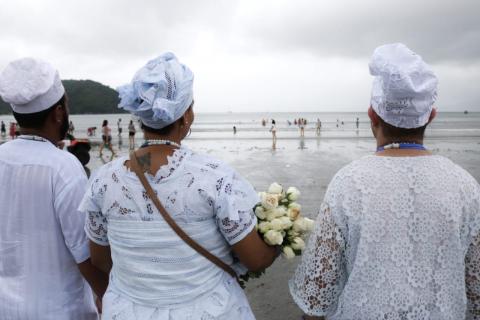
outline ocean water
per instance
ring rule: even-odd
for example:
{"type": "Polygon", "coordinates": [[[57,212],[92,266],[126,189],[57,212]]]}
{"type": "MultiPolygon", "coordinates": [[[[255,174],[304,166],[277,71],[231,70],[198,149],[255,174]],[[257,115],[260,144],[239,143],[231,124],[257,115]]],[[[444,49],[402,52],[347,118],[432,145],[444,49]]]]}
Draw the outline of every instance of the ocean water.
{"type": "MultiPolygon", "coordinates": [[[[192,140],[199,139],[209,140],[252,139],[271,139],[271,134],[269,130],[271,126],[271,119],[276,120],[277,139],[297,139],[299,135],[299,128],[293,124],[294,119],[303,118],[307,119],[305,139],[319,138],[315,135],[317,118],[322,122],[321,138],[372,138],[370,123],[366,112],[338,113],[300,113],[203,113],[195,114],[195,119],[192,129],[192,134],[187,138],[192,140]],[[262,118],[267,120],[266,126],[262,126],[262,118]],[[237,134],[233,134],[234,125],[237,129],[237,134]],[[357,129],[356,122],[357,117],[360,121],[357,129]]],[[[427,138],[480,138],[480,112],[464,114],[465,113],[439,112],[437,117],[428,128],[426,134],[427,138]]],[[[94,141],[101,139],[100,129],[103,119],[108,120],[115,140],[117,136],[117,120],[122,119],[121,124],[124,139],[128,136],[127,129],[129,121],[133,119],[137,129],[136,139],[141,139],[138,121],[128,114],[103,114],[99,115],[71,115],[70,120],[74,122],[75,129],[74,136],[83,138],[87,137],[87,127],[97,127],[96,135],[88,137],[94,141]]],[[[2,115],[0,119],[6,123],[8,132],[8,123],[14,120],[12,116],[2,115]]]]}

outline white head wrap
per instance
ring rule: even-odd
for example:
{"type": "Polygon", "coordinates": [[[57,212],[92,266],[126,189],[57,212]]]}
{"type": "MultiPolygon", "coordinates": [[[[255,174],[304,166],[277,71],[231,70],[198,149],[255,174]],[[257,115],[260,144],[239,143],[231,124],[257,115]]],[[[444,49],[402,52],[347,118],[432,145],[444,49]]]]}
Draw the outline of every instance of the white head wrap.
{"type": "Polygon", "coordinates": [[[44,61],[31,58],[24,58],[10,62],[0,75],[0,95],[5,102],[10,104],[14,112],[23,114],[36,113],[48,109],[61,99],[65,92],[57,70],[53,68],[50,64],[44,61]]]}
{"type": "Polygon", "coordinates": [[[131,83],[118,88],[120,99],[119,107],[129,111],[140,118],[143,123],[147,126],[156,129],[161,129],[173,123],[177,120],[182,117],[193,101],[193,73],[188,67],[180,63],[173,53],[168,52],[163,54],[147,63],[144,67],[137,71],[131,83]]]}
{"type": "Polygon", "coordinates": [[[438,81],[436,76],[427,64],[423,61],[421,57],[412,51],[403,44],[399,43],[382,45],[374,50],[369,66],[371,75],[375,76],[372,89],[371,102],[371,106],[380,117],[386,122],[396,127],[405,128],[417,128],[425,125],[428,121],[432,108],[437,96],[437,87],[438,81]]]}

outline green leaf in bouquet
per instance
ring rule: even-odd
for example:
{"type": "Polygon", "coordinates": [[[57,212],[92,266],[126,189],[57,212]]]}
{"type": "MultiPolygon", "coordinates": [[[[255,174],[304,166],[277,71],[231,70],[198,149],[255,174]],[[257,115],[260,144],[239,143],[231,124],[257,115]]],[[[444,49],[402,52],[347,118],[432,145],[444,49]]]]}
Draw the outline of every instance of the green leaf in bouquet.
{"type": "Polygon", "coordinates": [[[246,274],[239,276],[238,281],[243,290],[244,288],[245,290],[246,284],[250,279],[253,279],[260,278],[264,273],[265,275],[266,269],[259,271],[248,271],[246,274]]]}

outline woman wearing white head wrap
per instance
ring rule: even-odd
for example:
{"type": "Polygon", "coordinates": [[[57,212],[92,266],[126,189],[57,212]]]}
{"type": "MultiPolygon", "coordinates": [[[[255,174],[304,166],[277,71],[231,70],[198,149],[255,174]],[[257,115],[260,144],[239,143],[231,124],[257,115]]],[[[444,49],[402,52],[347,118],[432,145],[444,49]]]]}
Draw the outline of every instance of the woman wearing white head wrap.
{"type": "MultiPolygon", "coordinates": [[[[81,210],[89,213],[85,229],[91,241],[91,255],[94,263],[110,273],[109,287],[103,299],[103,319],[254,319],[246,297],[234,278],[192,249],[170,228],[155,207],[136,175],[130,171],[131,162],[126,156],[103,166],[91,180],[90,187],[81,205],[81,210]]],[[[136,73],[131,83],[119,88],[121,101],[119,107],[128,110],[141,119],[145,142],[135,153],[139,163],[162,204],[178,225],[193,239],[240,274],[249,270],[259,270],[271,265],[277,251],[263,242],[255,231],[256,219],[253,208],[259,199],[251,185],[227,165],[215,159],[193,152],[180,144],[186,137],[194,120],[193,105],[193,73],[171,53],[167,53],[149,62],[136,73]]]]}

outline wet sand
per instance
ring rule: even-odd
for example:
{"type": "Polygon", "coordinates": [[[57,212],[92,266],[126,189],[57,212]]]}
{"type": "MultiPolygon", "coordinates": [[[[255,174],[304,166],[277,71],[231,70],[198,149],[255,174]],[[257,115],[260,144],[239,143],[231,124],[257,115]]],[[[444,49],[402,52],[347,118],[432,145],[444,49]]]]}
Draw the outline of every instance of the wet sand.
{"type": "MultiPolygon", "coordinates": [[[[278,140],[276,151],[271,149],[271,142],[267,140],[205,140],[191,139],[184,142],[187,146],[198,152],[206,153],[223,160],[232,165],[260,191],[265,190],[271,182],[278,182],[286,186],[296,186],[302,193],[299,201],[303,207],[303,214],[310,217],[315,218],[319,207],[329,182],[333,176],[339,169],[353,160],[368,154],[372,154],[375,147],[374,141],[370,138],[358,139],[326,139],[320,138],[302,140],[298,139],[278,140]]],[[[298,258],[288,261],[280,257],[267,271],[263,278],[251,280],[247,285],[246,292],[254,312],[258,320],[300,319],[302,313],[293,302],[288,291],[287,283],[300,259],[298,258]]],[[[425,141],[426,146],[436,154],[444,155],[463,167],[480,182],[480,138],[456,138],[445,140],[432,138],[425,141]]],[[[92,160],[88,167],[94,169],[102,164],[98,156],[98,149],[94,148],[91,153],[92,160]]],[[[123,144],[119,154],[128,154],[128,140],[123,138],[123,144]]],[[[118,140],[114,149],[118,151],[118,140]]],[[[109,155],[107,150],[103,156],[109,155]]]]}

